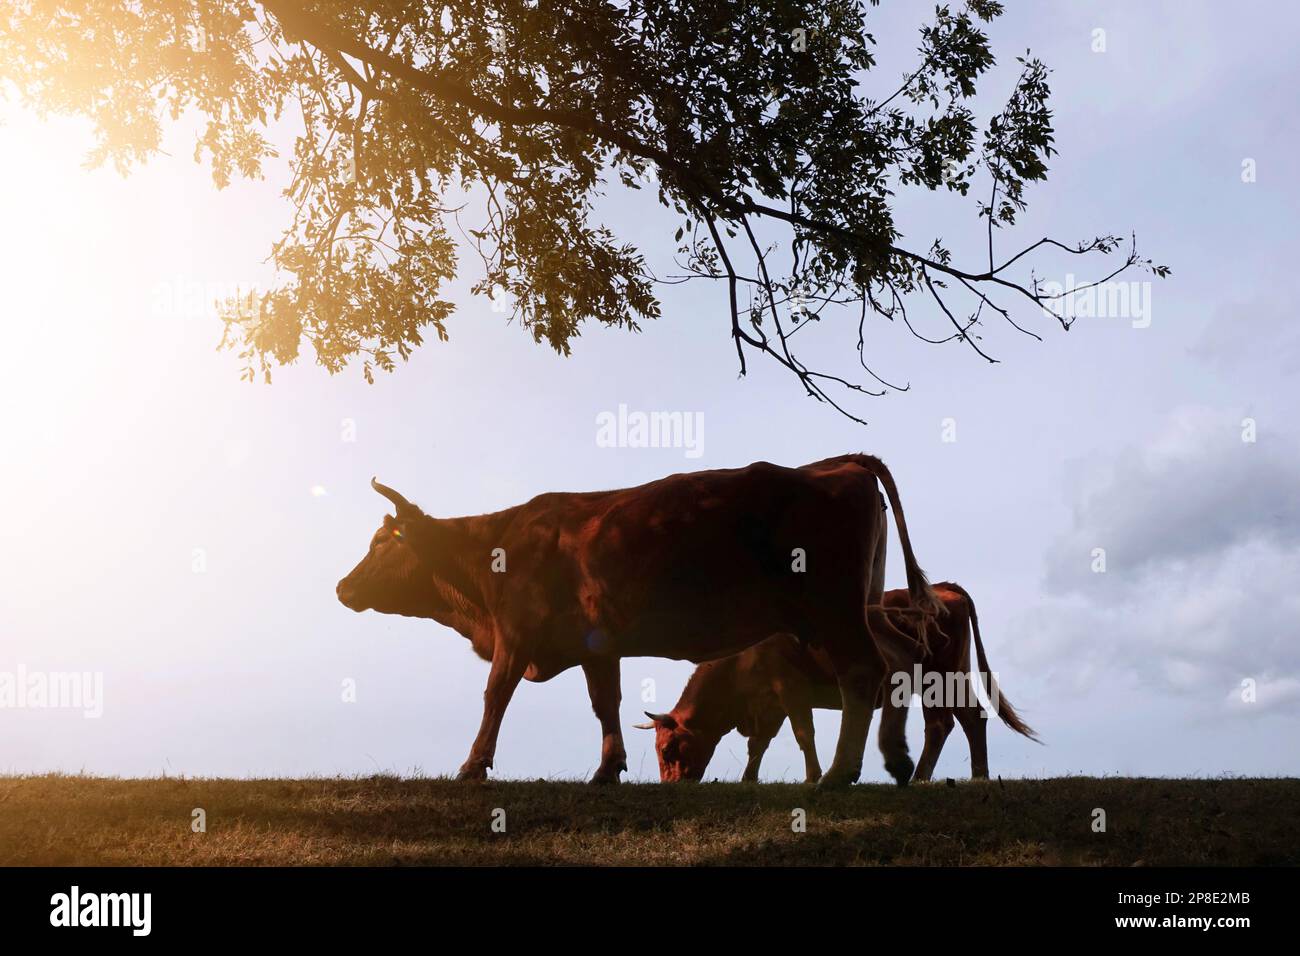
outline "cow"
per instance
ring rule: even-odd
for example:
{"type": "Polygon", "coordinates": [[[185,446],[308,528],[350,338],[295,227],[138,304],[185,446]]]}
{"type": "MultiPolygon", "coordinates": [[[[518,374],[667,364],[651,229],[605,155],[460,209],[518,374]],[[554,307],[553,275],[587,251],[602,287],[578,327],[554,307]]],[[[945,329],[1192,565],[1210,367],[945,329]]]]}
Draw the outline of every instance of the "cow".
{"type": "MultiPolygon", "coordinates": [[[[820,648],[809,646],[791,634],[777,634],[731,657],[702,664],[694,671],[674,709],[664,714],[646,713],[651,722],[636,727],[656,730],[656,746],[662,781],[701,780],[719,740],[734,728],[748,739],[748,761],[741,780],[756,781],[764,753],[787,717],[805,761],[806,781],[815,782],[822,775],[814,743],[813,709],[840,709],[840,699],[831,663],[820,648]]],[[[1018,733],[1035,740],[1036,735],[997,689],[985,656],[974,602],[962,586],[947,581],[932,586],[947,612],[922,631],[915,616],[907,612],[911,600],[906,590],[885,591],[881,605],[867,608],[872,635],[879,636],[892,628],[906,636],[921,676],[920,685],[911,687],[921,696],[925,723],[925,743],[912,779],[915,783],[929,780],[954,722],[960,723],[970,746],[972,778],[988,779],[986,717],[966,678],[970,671],[970,640],[972,632],[982,681],[1003,722],[1018,733]],[[936,700],[935,687],[948,696],[936,700]]],[[[894,687],[886,686],[881,693],[891,694],[894,687]]]]}
{"type": "MultiPolygon", "coordinates": [[[[825,651],[845,712],[834,760],[819,786],[841,788],[859,779],[874,702],[888,667],[900,653],[895,647],[881,651],[873,640],[864,609],[871,594],[883,591],[884,522],[880,486],[895,514],[911,601],[919,615],[939,614],[939,604],[913,554],[897,489],[890,471],[874,456],[850,454],[795,468],[760,462],[744,467],[672,475],[634,488],[586,493],[547,493],[514,508],[479,516],[435,519],[392,489],[372,479],[372,487],[393,504],[359,564],[337,584],[337,597],[347,608],[433,619],[465,636],[478,656],[491,662],[481,726],[458,777],[483,780],[492,764],[503,715],[520,679],[543,682],[576,665],[582,668],[602,736],[601,760],[591,782],[617,782],[627,762],[619,721],[621,657],[652,656],[701,662],[730,656],[778,632],[798,633],[825,651]]],[[[905,708],[884,709],[879,742],[887,770],[904,786],[914,770],[904,734],[905,708]]]]}

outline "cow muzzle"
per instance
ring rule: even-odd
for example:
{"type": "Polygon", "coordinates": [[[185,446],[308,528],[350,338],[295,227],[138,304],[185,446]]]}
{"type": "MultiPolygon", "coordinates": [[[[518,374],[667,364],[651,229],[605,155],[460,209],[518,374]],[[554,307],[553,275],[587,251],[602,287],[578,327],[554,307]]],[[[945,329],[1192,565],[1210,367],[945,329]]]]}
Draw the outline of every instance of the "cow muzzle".
{"type": "Polygon", "coordinates": [[[346,607],[356,612],[365,611],[365,605],[358,597],[356,587],[346,578],[339,581],[336,587],[336,594],[340,602],[346,607]]]}
{"type": "Polygon", "coordinates": [[[703,778],[703,772],[696,772],[690,769],[679,766],[674,766],[661,769],[661,783],[673,783],[688,784],[701,782],[703,778]]]}

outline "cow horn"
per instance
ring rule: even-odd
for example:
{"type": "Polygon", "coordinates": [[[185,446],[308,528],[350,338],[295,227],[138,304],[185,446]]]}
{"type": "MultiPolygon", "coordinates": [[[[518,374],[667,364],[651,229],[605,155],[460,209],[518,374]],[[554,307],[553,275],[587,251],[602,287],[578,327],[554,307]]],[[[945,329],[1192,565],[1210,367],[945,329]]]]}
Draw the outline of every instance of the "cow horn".
{"type": "Polygon", "coordinates": [[[413,505],[399,493],[387,486],[377,482],[376,477],[372,477],[371,484],[373,489],[394,504],[399,511],[413,509],[413,505]]]}
{"type": "Polygon", "coordinates": [[[657,725],[661,725],[671,730],[676,728],[677,723],[671,714],[656,714],[645,711],[646,716],[650,718],[653,723],[648,727],[642,729],[653,729],[657,725]]]}
{"type": "Polygon", "coordinates": [[[656,724],[652,722],[650,723],[642,723],[633,725],[635,729],[656,729],[656,724]]]}

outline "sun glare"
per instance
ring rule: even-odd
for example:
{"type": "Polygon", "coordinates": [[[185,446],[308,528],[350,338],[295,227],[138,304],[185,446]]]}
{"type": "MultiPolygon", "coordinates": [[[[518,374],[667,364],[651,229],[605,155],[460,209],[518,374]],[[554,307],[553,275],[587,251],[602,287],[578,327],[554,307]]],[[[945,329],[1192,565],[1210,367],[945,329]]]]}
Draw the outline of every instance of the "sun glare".
{"type": "Polygon", "coordinates": [[[7,409],[23,409],[23,414],[9,416],[10,435],[21,450],[56,439],[60,424],[74,418],[104,381],[104,352],[120,339],[105,315],[110,303],[115,250],[121,250],[131,223],[113,214],[110,192],[115,173],[82,169],[82,161],[91,140],[87,123],[56,119],[43,121],[13,110],[0,128],[0,176],[6,187],[0,191],[0,259],[9,278],[0,289],[0,313],[5,325],[5,348],[0,349],[0,400],[7,409]]]}

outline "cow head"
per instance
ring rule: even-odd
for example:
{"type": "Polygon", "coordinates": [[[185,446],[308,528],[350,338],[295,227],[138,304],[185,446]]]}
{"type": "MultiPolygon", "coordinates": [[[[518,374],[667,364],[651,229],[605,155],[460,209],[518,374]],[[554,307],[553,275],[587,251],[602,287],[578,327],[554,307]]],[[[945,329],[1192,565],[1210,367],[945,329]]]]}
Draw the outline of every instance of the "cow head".
{"type": "Polygon", "coordinates": [[[651,723],[635,725],[642,729],[654,729],[656,733],[656,749],[659,762],[662,782],[701,781],[720,738],[710,735],[701,734],[688,728],[671,714],[653,714],[647,711],[645,715],[651,719],[651,723]]]}
{"type": "Polygon", "coordinates": [[[367,554],[346,577],[339,581],[336,592],[341,604],[355,611],[372,610],[411,616],[430,616],[428,576],[422,572],[424,563],[421,552],[432,522],[421,510],[395,491],[372,478],[372,487],[395,505],[395,515],[386,515],[381,526],[372,538],[367,554]]]}

